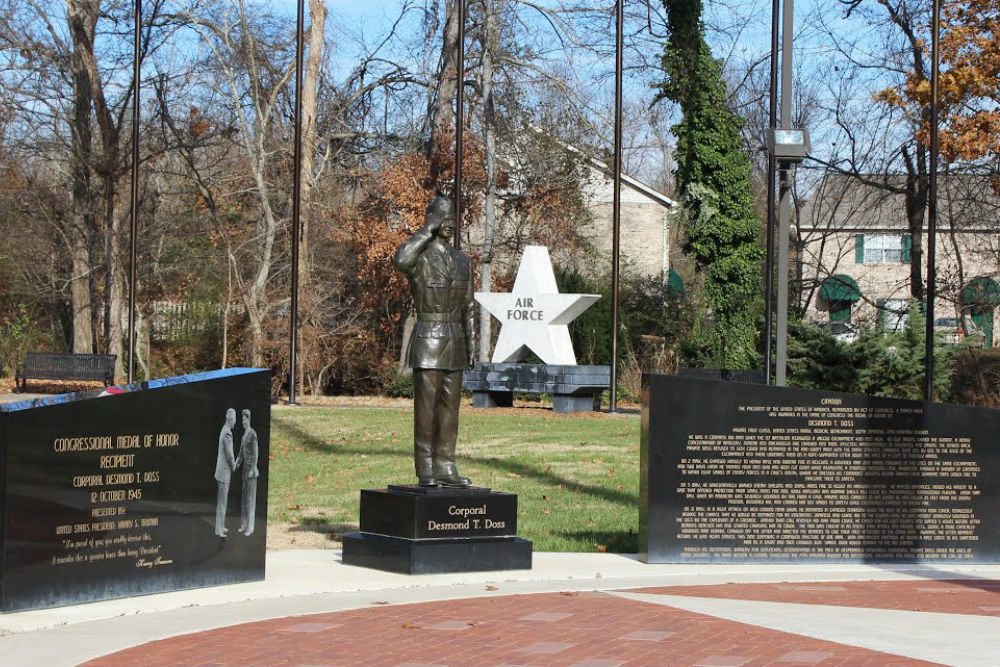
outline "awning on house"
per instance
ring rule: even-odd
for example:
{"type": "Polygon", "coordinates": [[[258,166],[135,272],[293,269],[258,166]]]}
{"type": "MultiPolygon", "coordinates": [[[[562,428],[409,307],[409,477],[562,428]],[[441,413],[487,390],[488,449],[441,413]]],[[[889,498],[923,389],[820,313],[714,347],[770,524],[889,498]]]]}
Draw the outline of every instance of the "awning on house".
{"type": "Polygon", "coordinates": [[[685,294],[685,286],[682,278],[674,269],[670,269],[668,276],[668,289],[671,295],[676,298],[683,298],[685,294]]]}
{"type": "Polygon", "coordinates": [[[989,305],[991,306],[1000,304],[1000,286],[995,279],[987,277],[976,277],[967,283],[962,292],[962,303],[970,305],[989,305]]]}
{"type": "Polygon", "coordinates": [[[834,274],[825,279],[821,285],[819,292],[820,298],[828,301],[858,301],[861,297],[861,292],[856,281],[849,276],[842,274],[834,274]]]}

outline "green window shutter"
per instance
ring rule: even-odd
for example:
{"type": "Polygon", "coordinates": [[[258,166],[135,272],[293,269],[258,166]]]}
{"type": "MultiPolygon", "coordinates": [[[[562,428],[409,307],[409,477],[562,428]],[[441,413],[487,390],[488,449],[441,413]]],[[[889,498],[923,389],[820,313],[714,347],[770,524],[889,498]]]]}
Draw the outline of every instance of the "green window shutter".
{"type": "Polygon", "coordinates": [[[902,263],[910,263],[912,260],[912,247],[913,243],[912,235],[908,234],[904,234],[902,241],[902,263]]]}
{"type": "Polygon", "coordinates": [[[864,263],[864,234],[856,234],[855,239],[855,262],[858,264],[864,263]]]}

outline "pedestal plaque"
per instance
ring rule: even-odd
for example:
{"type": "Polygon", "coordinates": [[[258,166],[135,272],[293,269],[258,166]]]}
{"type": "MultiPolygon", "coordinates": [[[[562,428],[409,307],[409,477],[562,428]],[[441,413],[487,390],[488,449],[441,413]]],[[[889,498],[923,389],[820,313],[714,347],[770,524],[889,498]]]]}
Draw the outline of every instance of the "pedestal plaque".
{"type": "Polygon", "coordinates": [[[517,496],[484,488],[427,488],[415,486],[391,486],[386,489],[366,489],[361,491],[360,532],[344,535],[343,563],[410,574],[523,569],[531,569],[532,542],[516,537],[517,521],[517,496]]]}
{"type": "Polygon", "coordinates": [[[4,520],[0,527],[0,608],[4,611],[48,607],[165,591],[259,580],[264,577],[270,410],[270,371],[255,369],[226,370],[149,381],[115,389],[109,396],[96,390],[0,405],[0,458],[4,472],[0,492],[4,520]]]}

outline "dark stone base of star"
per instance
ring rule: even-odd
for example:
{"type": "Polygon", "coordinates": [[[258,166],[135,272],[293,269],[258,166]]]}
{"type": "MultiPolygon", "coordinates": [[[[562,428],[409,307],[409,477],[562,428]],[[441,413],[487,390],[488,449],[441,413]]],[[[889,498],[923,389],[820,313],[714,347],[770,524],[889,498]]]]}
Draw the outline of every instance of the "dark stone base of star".
{"type": "Polygon", "coordinates": [[[554,412],[565,413],[600,410],[600,394],[609,387],[610,379],[610,366],[600,366],[528,364],[520,363],[479,363],[474,370],[465,372],[463,379],[463,388],[473,393],[473,406],[483,408],[512,406],[514,392],[547,394],[552,396],[554,412]]]}

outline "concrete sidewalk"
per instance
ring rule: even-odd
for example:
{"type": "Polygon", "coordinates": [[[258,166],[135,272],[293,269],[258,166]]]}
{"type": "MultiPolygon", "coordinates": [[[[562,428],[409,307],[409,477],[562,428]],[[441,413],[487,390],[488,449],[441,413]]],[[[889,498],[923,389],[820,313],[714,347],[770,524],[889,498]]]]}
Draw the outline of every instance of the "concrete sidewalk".
{"type": "MultiPolygon", "coordinates": [[[[595,665],[593,654],[618,651],[602,664],[661,664],[688,634],[675,630],[640,630],[639,635],[660,637],[659,653],[650,653],[650,641],[607,636],[607,648],[596,645],[587,618],[599,616],[611,628],[616,618],[626,628],[656,617],[672,627],[706,628],[696,619],[715,618],[715,633],[738,639],[749,631],[773,633],[752,646],[775,648],[787,636],[790,649],[772,659],[758,649],[744,648],[740,655],[712,655],[697,659],[721,667],[728,665],[937,664],[974,667],[996,667],[1000,662],[1000,565],[925,566],[915,565],[645,565],[629,555],[536,553],[531,571],[406,576],[343,565],[336,550],[293,550],[268,553],[266,581],[1,615],[0,665],[75,665],[135,646],[139,651],[99,660],[95,664],[156,664],[155,651],[166,651],[162,664],[405,664],[391,653],[371,653],[385,638],[353,657],[346,649],[321,663],[313,652],[309,663],[288,654],[336,644],[342,648],[372,631],[363,624],[381,622],[392,631],[412,630],[407,640],[419,654],[421,643],[409,641],[418,628],[429,628],[426,664],[448,664],[434,658],[433,630],[463,623],[452,618],[488,617],[493,631],[510,624],[490,652],[470,655],[499,665],[508,658],[520,664],[568,664],[575,651],[588,651],[581,660],[595,665]],[[229,663],[212,654],[228,626],[259,625],[252,631],[233,630],[245,639],[224,653],[229,663]],[[547,633],[558,639],[580,635],[580,641],[541,641],[551,653],[531,653],[503,641],[520,641],[547,633]],[[322,632],[270,628],[304,615],[323,615],[323,622],[304,623],[304,627],[341,628],[322,632]],[[525,608],[562,610],[534,613],[560,623],[535,624],[527,634],[524,625],[533,615],[515,616],[525,608]],[[272,663],[263,650],[294,634],[298,638],[272,663]],[[908,607],[886,607],[886,597],[918,601],[908,607]],[[845,582],[834,586],[789,586],[788,582],[845,582]],[[838,654],[836,645],[877,653],[838,654]],[[809,641],[828,644],[799,651],[796,646],[809,641]],[[426,626],[428,614],[446,619],[426,626]],[[393,625],[401,617],[419,619],[393,625]],[[822,596],[839,595],[829,604],[822,596]],[[276,639],[263,641],[272,630],[276,639]]],[[[472,664],[452,654],[452,664],[472,664]]]]}

